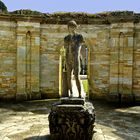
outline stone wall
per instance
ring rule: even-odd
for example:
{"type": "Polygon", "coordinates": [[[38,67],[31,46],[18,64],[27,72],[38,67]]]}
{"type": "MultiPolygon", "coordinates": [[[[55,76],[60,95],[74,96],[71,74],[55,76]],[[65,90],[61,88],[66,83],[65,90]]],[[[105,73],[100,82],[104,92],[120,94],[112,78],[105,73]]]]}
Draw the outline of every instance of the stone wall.
{"type": "Polygon", "coordinates": [[[63,39],[68,33],[66,24],[69,20],[73,19],[77,21],[79,25],[78,30],[85,38],[85,43],[88,48],[88,71],[89,93],[90,98],[99,98],[113,101],[117,101],[121,99],[121,101],[131,101],[140,99],[140,69],[139,71],[140,63],[139,50],[140,44],[140,18],[139,14],[135,14],[132,12],[118,12],[104,13],[95,15],[82,13],[75,13],[55,14],[51,15],[38,13],[35,15],[30,11],[16,11],[16,12],[0,15],[0,88],[0,98],[8,99],[25,100],[47,98],[55,98],[61,96],[61,83],[62,77],[61,72],[61,49],[63,46],[63,39]]]}
{"type": "Polygon", "coordinates": [[[40,85],[42,96],[46,98],[53,97],[58,97],[60,92],[59,89],[59,76],[61,79],[61,75],[59,70],[60,56],[60,51],[63,46],[63,39],[64,37],[67,33],[66,26],[64,25],[46,24],[41,24],[41,39],[40,58],[40,79],[40,85]]]}
{"type": "Polygon", "coordinates": [[[0,98],[13,98],[14,100],[16,93],[16,73],[17,75],[16,70],[16,27],[14,23],[15,22],[9,21],[0,21],[0,98]]]}
{"type": "Polygon", "coordinates": [[[140,23],[136,23],[138,24],[135,24],[134,33],[134,40],[133,55],[133,74],[132,72],[133,76],[132,74],[133,82],[132,87],[133,91],[131,92],[135,95],[135,99],[136,101],[138,100],[139,102],[140,98],[140,23]]]}
{"type": "Polygon", "coordinates": [[[91,72],[93,77],[91,81],[91,89],[90,89],[93,94],[91,94],[91,96],[104,97],[111,100],[115,100],[120,98],[124,101],[133,100],[133,94],[132,90],[133,80],[133,67],[134,63],[133,59],[134,43],[134,23],[129,22],[127,23],[114,23],[103,29],[98,32],[95,40],[95,44],[93,48],[93,51],[91,51],[91,56],[90,58],[92,62],[90,63],[91,67],[91,72]]]}

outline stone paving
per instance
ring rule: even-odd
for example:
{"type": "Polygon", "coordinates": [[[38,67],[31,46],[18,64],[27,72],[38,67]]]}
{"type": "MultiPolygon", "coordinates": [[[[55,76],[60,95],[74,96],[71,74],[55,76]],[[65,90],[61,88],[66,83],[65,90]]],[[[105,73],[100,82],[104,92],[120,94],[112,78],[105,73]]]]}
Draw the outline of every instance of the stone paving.
{"type": "Polygon", "coordinates": [[[56,101],[54,100],[44,100],[42,101],[35,101],[20,103],[15,104],[9,103],[0,103],[0,140],[38,140],[49,138],[48,118],[48,116],[51,105],[56,101]]]}
{"type": "Polygon", "coordinates": [[[136,105],[135,106],[129,105],[121,105],[121,107],[115,103],[113,104],[101,101],[95,101],[94,103],[96,114],[96,119],[95,128],[96,134],[95,132],[93,140],[140,140],[140,106],[136,105]]]}
{"type": "MultiPolygon", "coordinates": [[[[30,101],[19,103],[8,103],[0,102],[0,140],[52,140],[49,131],[49,127],[48,116],[52,105],[60,100],[57,99],[51,100],[47,99],[49,100],[44,100],[30,101]]],[[[116,103],[112,104],[104,101],[92,101],[94,105],[96,114],[96,119],[94,131],[95,131],[93,138],[93,140],[140,140],[140,106],[136,105],[135,106],[129,105],[122,105],[121,107],[116,103]]],[[[75,84],[75,80],[73,78],[72,82],[73,88],[75,94],[73,95],[76,97],[78,96],[78,92],[75,84]]],[[[85,96],[84,91],[82,85],[82,94],[83,98],[85,96]]]]}
{"type": "MultiPolygon", "coordinates": [[[[39,100],[37,101],[31,101],[19,103],[0,103],[0,140],[51,140],[51,138],[49,134],[49,130],[48,115],[50,111],[50,109],[53,103],[54,103],[59,100],[39,100]]],[[[111,104],[106,102],[100,101],[94,101],[94,104],[96,112],[95,134],[94,135],[93,140],[140,140],[140,106],[125,106],[121,107],[117,106],[117,102],[116,104],[111,104]]]]}

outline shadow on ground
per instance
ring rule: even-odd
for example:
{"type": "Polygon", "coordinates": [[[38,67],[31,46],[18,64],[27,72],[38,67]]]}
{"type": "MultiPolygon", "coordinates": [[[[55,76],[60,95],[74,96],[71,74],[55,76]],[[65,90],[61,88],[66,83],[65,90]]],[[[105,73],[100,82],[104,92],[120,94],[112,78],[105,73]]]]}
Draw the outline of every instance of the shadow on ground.
{"type": "Polygon", "coordinates": [[[35,136],[23,139],[26,140],[53,140],[51,136],[49,135],[46,135],[42,136],[35,136]]]}
{"type": "MultiPolygon", "coordinates": [[[[53,104],[59,101],[58,99],[53,99],[55,100],[46,100],[30,101],[19,103],[8,103],[0,102],[0,124],[1,122],[0,129],[0,136],[3,136],[3,139],[7,137],[11,140],[52,140],[51,136],[49,135],[48,120],[47,118],[51,108],[53,104]]],[[[95,134],[94,140],[140,140],[139,136],[140,132],[140,108],[139,104],[122,104],[121,106],[117,103],[111,103],[103,101],[92,101],[95,108],[96,117],[95,128],[96,133],[95,134]]]]}
{"type": "Polygon", "coordinates": [[[110,103],[103,101],[94,101],[93,103],[95,107],[96,117],[96,132],[95,134],[96,136],[95,140],[99,138],[96,138],[99,137],[103,140],[116,140],[114,139],[121,140],[140,140],[139,136],[140,132],[140,108],[139,104],[121,104],[121,105],[114,103],[110,103]],[[101,137],[102,134],[102,139],[101,137]]]}
{"type": "Polygon", "coordinates": [[[48,99],[44,100],[41,100],[27,101],[19,103],[11,102],[0,102],[0,109],[1,109],[4,108],[2,109],[12,110],[16,112],[31,112],[37,114],[47,114],[49,113],[51,108],[54,103],[60,101],[57,99],[48,99]]]}

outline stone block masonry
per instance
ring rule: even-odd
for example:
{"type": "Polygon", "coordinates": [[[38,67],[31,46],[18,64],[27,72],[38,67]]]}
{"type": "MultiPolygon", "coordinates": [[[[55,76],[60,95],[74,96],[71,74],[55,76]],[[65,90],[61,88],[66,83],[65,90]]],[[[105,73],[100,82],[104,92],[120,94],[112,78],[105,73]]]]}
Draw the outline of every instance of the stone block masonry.
{"type": "Polygon", "coordinates": [[[61,96],[62,78],[61,48],[63,47],[63,38],[68,34],[67,27],[67,22],[73,19],[79,24],[78,31],[80,33],[85,37],[85,44],[88,48],[88,71],[89,97],[92,99],[98,98],[99,99],[104,99],[112,101],[122,101],[120,102],[140,101],[140,55],[140,15],[129,11],[104,13],[93,15],[95,14],[77,13],[66,13],[46,14],[24,10],[20,10],[14,12],[3,14],[5,13],[0,13],[0,98],[4,100],[29,100],[45,98],[56,98],[61,96]]]}
{"type": "Polygon", "coordinates": [[[14,22],[4,21],[0,21],[0,98],[7,99],[14,99],[16,94],[16,36],[14,22]]]}

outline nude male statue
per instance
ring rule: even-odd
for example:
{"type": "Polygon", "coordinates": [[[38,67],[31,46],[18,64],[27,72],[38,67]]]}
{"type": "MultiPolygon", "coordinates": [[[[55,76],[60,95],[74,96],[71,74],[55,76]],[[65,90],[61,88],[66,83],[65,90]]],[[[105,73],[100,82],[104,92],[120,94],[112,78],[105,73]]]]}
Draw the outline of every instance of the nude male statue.
{"type": "Polygon", "coordinates": [[[72,74],[73,72],[75,77],[76,83],[76,84],[79,94],[79,98],[81,98],[81,88],[79,76],[80,68],[80,54],[81,46],[84,41],[83,36],[80,34],[76,33],[77,24],[74,20],[68,22],[68,29],[69,33],[64,39],[64,47],[66,55],[65,54],[66,67],[67,83],[68,91],[70,91],[70,97],[74,96],[73,95],[71,79],[72,74]]]}

